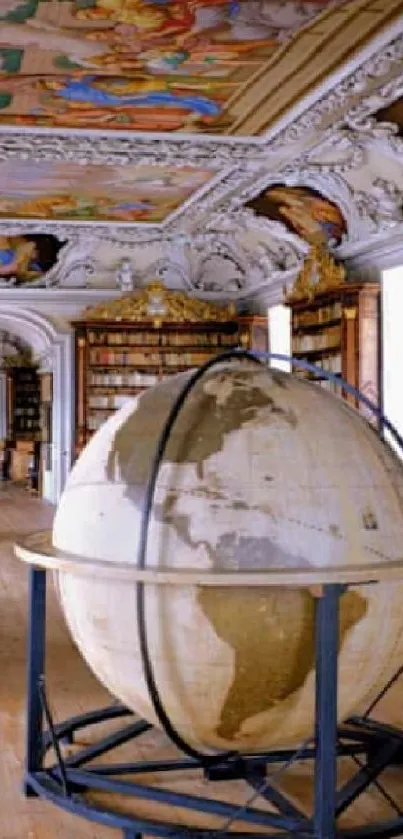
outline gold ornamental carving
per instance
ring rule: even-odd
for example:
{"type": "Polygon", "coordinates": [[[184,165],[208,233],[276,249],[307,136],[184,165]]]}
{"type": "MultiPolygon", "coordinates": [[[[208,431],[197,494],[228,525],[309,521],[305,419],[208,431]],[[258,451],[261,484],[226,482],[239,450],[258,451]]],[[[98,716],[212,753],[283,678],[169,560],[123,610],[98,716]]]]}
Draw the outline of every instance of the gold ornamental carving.
{"type": "Polygon", "coordinates": [[[343,266],[337,264],[329,252],[325,250],[319,245],[315,245],[311,249],[305,261],[302,269],[290,293],[284,290],[284,303],[291,304],[304,300],[313,300],[316,296],[336,289],[345,283],[345,270],[343,266]]]}
{"type": "Polygon", "coordinates": [[[139,293],[126,295],[88,309],[84,313],[85,320],[95,320],[137,322],[152,322],[157,329],[163,322],[189,323],[206,321],[215,322],[223,322],[233,319],[235,315],[235,305],[220,307],[199,299],[190,297],[183,292],[170,290],[165,287],[162,282],[157,280],[152,282],[139,293]]]}
{"type": "Polygon", "coordinates": [[[2,360],[2,364],[4,368],[12,369],[13,368],[24,368],[26,367],[35,368],[38,366],[38,362],[35,362],[32,358],[31,352],[28,349],[27,351],[12,355],[5,355],[2,360]]]}

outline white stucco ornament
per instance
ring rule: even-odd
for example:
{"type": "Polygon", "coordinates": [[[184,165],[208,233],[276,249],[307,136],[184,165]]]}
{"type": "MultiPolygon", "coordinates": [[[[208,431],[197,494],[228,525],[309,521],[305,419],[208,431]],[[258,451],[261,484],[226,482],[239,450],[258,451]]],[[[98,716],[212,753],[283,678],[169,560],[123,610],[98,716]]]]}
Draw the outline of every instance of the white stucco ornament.
{"type": "MultiPolygon", "coordinates": [[[[232,572],[312,571],[320,568],[353,569],[355,582],[363,565],[382,570],[403,555],[403,466],[367,423],[340,399],[299,378],[239,361],[214,368],[196,386],[178,417],[159,473],[149,529],[147,569],[183,573],[192,569],[201,575],[232,572]]],[[[309,588],[261,585],[227,587],[186,583],[179,577],[175,585],[144,584],[150,652],[161,697],[174,725],[194,746],[245,750],[301,741],[312,734],[314,697],[314,597],[309,588]]],[[[188,377],[189,372],[164,381],[121,409],[98,431],[72,470],[55,517],[53,536],[54,549],[66,553],[77,569],[82,561],[102,560],[104,573],[82,576],[71,569],[57,575],[61,606],[75,641],[94,673],[120,701],[154,723],[156,719],[143,675],[136,616],[136,583],[120,578],[114,569],[118,561],[136,566],[145,493],[155,449],[171,405],[188,377]]],[[[339,716],[345,719],[388,680],[403,659],[403,585],[396,582],[353,586],[342,595],[339,658],[339,716]]]]}
{"type": "Polygon", "coordinates": [[[118,269],[116,273],[116,278],[118,287],[123,291],[129,291],[133,290],[134,286],[134,282],[132,265],[130,258],[124,257],[121,261],[119,265],[118,269]]]}

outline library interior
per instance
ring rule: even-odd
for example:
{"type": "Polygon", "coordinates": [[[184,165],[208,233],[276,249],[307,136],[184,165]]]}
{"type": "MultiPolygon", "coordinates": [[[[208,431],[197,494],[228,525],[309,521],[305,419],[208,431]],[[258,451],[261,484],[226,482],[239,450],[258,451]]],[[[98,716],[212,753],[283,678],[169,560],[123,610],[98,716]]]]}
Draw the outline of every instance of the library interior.
{"type": "Polygon", "coordinates": [[[305,836],[314,839],[384,839],[403,834],[403,328],[403,0],[0,0],[0,668],[0,839],[213,839],[305,836]]]}

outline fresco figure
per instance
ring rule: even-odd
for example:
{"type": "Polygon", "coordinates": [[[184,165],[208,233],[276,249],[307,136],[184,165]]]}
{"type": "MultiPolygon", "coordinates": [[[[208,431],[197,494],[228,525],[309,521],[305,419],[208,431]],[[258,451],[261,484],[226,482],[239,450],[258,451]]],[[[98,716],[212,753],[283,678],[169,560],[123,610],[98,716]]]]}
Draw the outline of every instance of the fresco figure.
{"type": "Polygon", "coordinates": [[[56,239],[56,237],[38,234],[30,236],[8,236],[0,235],[0,279],[11,280],[15,279],[15,285],[27,284],[38,279],[56,263],[58,253],[63,244],[56,239]]]}
{"type": "Polygon", "coordinates": [[[233,123],[230,102],[232,95],[269,61],[278,47],[327,8],[338,7],[349,0],[65,0],[0,0],[0,75],[9,85],[0,89],[0,124],[147,131],[226,132],[233,123]],[[132,77],[137,82],[131,91],[122,89],[132,77]],[[114,89],[99,81],[114,78],[114,89]],[[24,88],[15,88],[17,78],[24,79],[24,88]],[[117,76],[121,80],[122,91],[115,89],[117,76]]]}
{"type": "Polygon", "coordinates": [[[225,102],[225,86],[216,80],[206,80],[206,94],[202,92],[200,79],[181,80],[174,83],[164,79],[142,77],[138,79],[90,76],[80,78],[69,76],[43,76],[39,77],[15,76],[0,78],[0,123],[5,124],[12,122],[23,125],[63,125],[73,127],[104,125],[108,127],[138,130],[181,130],[187,124],[208,125],[220,118],[225,102]]]}
{"type": "MultiPolygon", "coordinates": [[[[163,166],[157,169],[152,165],[109,165],[101,166],[90,164],[83,166],[71,161],[21,161],[16,169],[14,161],[0,161],[0,218],[68,220],[77,219],[136,221],[162,221],[185,200],[214,176],[216,169],[181,166],[163,166]]],[[[13,260],[6,252],[1,260],[5,266],[13,260]]],[[[31,242],[36,240],[28,236],[31,242]]]]}
{"type": "Polygon", "coordinates": [[[14,237],[0,236],[0,275],[4,277],[18,276],[25,279],[38,276],[40,273],[40,268],[35,259],[37,255],[37,251],[35,243],[31,241],[27,241],[22,237],[14,237]]]}
{"type": "Polygon", "coordinates": [[[247,204],[258,213],[273,220],[284,222],[292,232],[297,233],[309,243],[340,244],[342,237],[346,232],[346,222],[338,206],[315,190],[308,187],[291,187],[283,185],[276,185],[268,188],[247,204]]]}
{"type": "Polygon", "coordinates": [[[75,12],[77,20],[96,21],[110,21],[131,26],[143,43],[150,37],[157,39],[174,38],[177,44],[183,39],[188,40],[203,38],[204,42],[211,41],[254,41],[260,43],[281,41],[315,17],[324,8],[330,4],[328,0],[287,0],[278,3],[271,0],[174,0],[168,3],[157,3],[152,0],[97,0],[91,5],[87,4],[75,12]]]}
{"type": "Polygon", "coordinates": [[[75,103],[89,104],[98,107],[108,107],[117,108],[143,106],[151,107],[156,106],[178,106],[202,115],[215,116],[220,113],[220,108],[214,101],[204,96],[180,94],[169,90],[158,89],[159,85],[156,85],[157,89],[148,93],[128,94],[120,94],[93,84],[96,80],[94,76],[87,76],[80,79],[70,78],[62,80],[45,81],[46,88],[53,90],[56,96],[75,103]]]}
{"type": "Polygon", "coordinates": [[[1,21],[0,28],[0,46],[10,46],[24,48],[36,46],[39,50],[55,52],[59,51],[63,54],[70,57],[72,61],[82,65],[85,60],[90,61],[91,57],[105,54],[108,50],[107,45],[93,40],[88,40],[80,34],[76,36],[52,26],[35,26],[29,23],[12,23],[1,21]]]}

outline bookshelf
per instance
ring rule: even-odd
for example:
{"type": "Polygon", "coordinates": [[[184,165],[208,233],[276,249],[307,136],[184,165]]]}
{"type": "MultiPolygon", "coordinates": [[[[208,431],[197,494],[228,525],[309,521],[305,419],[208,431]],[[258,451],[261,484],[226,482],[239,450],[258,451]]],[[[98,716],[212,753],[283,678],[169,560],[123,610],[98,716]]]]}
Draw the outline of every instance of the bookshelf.
{"type": "MultiPolygon", "coordinates": [[[[285,295],[285,302],[291,307],[291,343],[293,356],[321,367],[324,371],[332,373],[363,393],[375,404],[379,404],[380,354],[380,284],[347,282],[343,267],[336,264],[328,253],[313,248],[290,294],[285,295]]],[[[341,392],[338,385],[324,378],[296,368],[296,372],[303,377],[314,380],[322,387],[343,396],[351,404],[367,414],[367,410],[351,395],[341,392]]]]}
{"type": "Polygon", "coordinates": [[[40,428],[40,382],[37,370],[34,366],[16,366],[8,370],[7,377],[7,391],[8,439],[16,441],[34,441],[38,439],[40,428]]]}
{"type": "Polygon", "coordinates": [[[267,320],[263,317],[236,317],[233,307],[221,307],[190,297],[183,293],[166,289],[158,280],[137,294],[127,295],[85,311],[81,319],[74,321],[76,366],[76,437],[75,446],[77,455],[98,428],[131,397],[135,396],[168,376],[200,365],[216,354],[237,346],[267,351],[267,320]]]}

